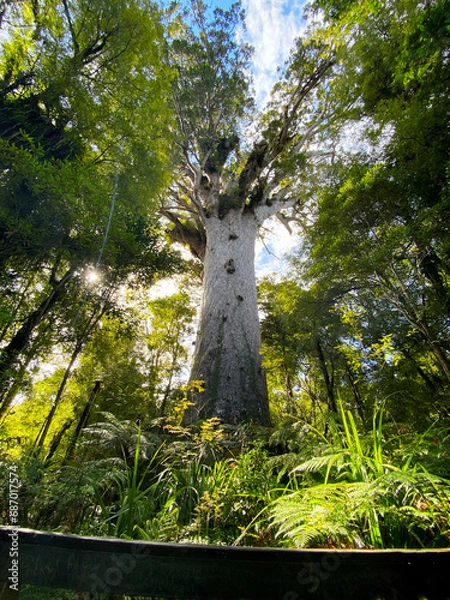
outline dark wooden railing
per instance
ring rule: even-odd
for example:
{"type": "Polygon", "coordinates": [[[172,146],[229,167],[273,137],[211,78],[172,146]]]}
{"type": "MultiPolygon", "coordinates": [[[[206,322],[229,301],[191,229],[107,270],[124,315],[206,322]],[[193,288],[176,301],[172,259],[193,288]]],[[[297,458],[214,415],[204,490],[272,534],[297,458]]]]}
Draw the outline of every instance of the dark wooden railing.
{"type": "Polygon", "coordinates": [[[153,598],[197,600],[326,600],[450,600],[450,550],[425,550],[413,551],[397,550],[375,551],[351,550],[289,550],[265,548],[250,548],[154,543],[74,536],[5,527],[0,529],[0,599],[18,598],[14,583],[18,576],[20,589],[30,585],[46,588],[91,592],[92,598],[125,594],[153,598]]]}

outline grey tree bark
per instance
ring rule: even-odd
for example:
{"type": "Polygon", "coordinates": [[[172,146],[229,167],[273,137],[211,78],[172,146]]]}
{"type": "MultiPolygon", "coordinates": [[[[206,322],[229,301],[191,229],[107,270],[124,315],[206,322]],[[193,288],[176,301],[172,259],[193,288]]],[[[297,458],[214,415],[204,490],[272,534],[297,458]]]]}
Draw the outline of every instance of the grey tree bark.
{"type": "Polygon", "coordinates": [[[190,381],[201,381],[205,392],[192,392],[194,404],[187,413],[185,418],[188,422],[215,416],[228,423],[236,423],[244,421],[253,421],[266,425],[270,424],[266,378],[262,365],[260,327],[258,315],[254,261],[256,235],[258,230],[257,218],[254,212],[230,210],[223,219],[212,215],[205,221],[206,239],[204,266],[204,292],[192,371],[190,381]]]}

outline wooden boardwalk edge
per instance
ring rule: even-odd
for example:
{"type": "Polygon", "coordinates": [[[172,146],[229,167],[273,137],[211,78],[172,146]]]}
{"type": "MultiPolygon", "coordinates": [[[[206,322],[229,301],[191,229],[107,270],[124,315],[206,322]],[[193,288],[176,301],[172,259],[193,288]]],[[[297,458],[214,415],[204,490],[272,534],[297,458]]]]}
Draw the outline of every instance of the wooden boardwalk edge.
{"type": "Polygon", "coordinates": [[[19,586],[30,585],[105,594],[124,594],[184,600],[301,600],[310,598],[317,600],[450,600],[450,550],[294,550],[157,543],[86,537],[0,527],[0,589],[4,589],[2,598],[14,597],[14,575],[18,576],[19,586]]]}

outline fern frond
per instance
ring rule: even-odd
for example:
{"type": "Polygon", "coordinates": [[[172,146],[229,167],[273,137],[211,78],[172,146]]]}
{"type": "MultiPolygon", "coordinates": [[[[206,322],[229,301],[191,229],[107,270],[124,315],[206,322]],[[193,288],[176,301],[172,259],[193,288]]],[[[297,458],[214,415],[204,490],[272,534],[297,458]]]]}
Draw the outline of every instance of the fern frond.
{"type": "Polygon", "coordinates": [[[318,485],[309,487],[301,491],[281,498],[274,502],[271,518],[278,531],[277,536],[290,539],[296,546],[302,547],[323,542],[330,538],[342,538],[354,545],[360,546],[360,535],[354,524],[356,516],[353,497],[357,493],[364,494],[359,488],[368,486],[364,483],[343,483],[318,485]]]}
{"type": "Polygon", "coordinates": [[[348,453],[345,451],[331,454],[325,454],[321,456],[317,456],[299,465],[291,471],[292,473],[299,472],[318,472],[325,468],[325,466],[329,470],[336,464],[345,457],[348,453]]]}

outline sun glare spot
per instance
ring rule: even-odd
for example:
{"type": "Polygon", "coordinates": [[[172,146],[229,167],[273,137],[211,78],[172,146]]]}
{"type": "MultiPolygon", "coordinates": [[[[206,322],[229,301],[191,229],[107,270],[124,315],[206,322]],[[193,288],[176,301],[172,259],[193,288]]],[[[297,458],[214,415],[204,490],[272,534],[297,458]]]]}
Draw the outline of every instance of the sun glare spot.
{"type": "Polygon", "coordinates": [[[85,278],[87,284],[92,286],[98,284],[101,278],[100,274],[98,270],[93,268],[91,268],[86,271],[85,278]]]}

